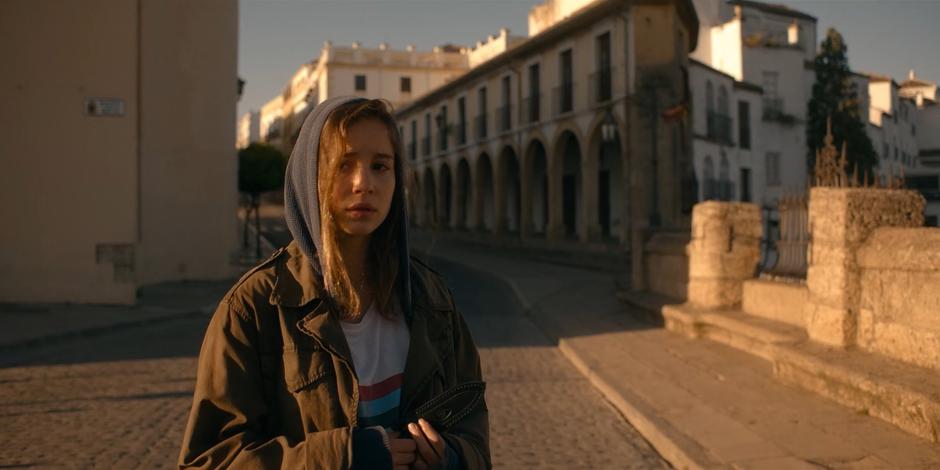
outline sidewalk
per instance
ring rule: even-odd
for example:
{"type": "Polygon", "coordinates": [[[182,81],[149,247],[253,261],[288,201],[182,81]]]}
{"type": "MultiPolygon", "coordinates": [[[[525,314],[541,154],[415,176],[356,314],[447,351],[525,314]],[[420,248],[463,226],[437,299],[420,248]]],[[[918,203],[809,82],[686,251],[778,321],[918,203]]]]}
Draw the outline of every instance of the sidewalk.
{"type": "Polygon", "coordinates": [[[641,320],[647,314],[624,306],[617,299],[612,274],[541,263],[495,251],[485,251],[438,239],[432,247],[417,241],[416,248],[425,250],[433,263],[457,263],[498,277],[509,285],[525,307],[527,315],[551,337],[557,339],[561,351],[653,445],[676,468],[816,469],[821,468],[940,468],[940,447],[904,432],[876,418],[858,414],[814,394],[782,384],[773,377],[770,364],[754,356],[711,341],[690,340],[641,320]]]}
{"type": "Polygon", "coordinates": [[[0,352],[5,356],[3,362],[16,362],[17,350],[79,336],[89,336],[127,328],[200,315],[207,316],[213,312],[218,302],[232,285],[232,280],[221,281],[197,281],[157,284],[143,288],[137,305],[126,306],[69,304],[0,304],[0,352]]]}

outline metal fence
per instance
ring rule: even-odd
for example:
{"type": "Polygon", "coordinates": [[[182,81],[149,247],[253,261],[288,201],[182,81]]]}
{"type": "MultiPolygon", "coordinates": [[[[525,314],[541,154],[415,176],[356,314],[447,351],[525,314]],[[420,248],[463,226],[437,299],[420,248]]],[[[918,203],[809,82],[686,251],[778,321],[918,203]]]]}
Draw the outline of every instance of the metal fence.
{"type": "Polygon", "coordinates": [[[764,238],[761,245],[761,257],[760,270],[763,277],[805,279],[807,268],[807,250],[810,236],[808,214],[808,194],[804,192],[785,194],[779,198],[777,207],[764,207],[764,238]]]}

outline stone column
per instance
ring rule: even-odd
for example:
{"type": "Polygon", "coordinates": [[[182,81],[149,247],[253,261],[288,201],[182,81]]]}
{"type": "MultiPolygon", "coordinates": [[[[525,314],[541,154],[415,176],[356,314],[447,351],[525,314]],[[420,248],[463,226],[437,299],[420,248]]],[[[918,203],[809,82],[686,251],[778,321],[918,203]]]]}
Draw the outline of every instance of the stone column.
{"type": "Polygon", "coordinates": [[[923,225],[924,198],[916,191],[867,188],[811,188],[809,207],[810,243],[808,256],[807,285],[810,294],[803,314],[809,337],[820,343],[841,347],[852,346],[856,342],[860,293],[860,269],[856,259],[857,251],[875,228],[888,226],[899,227],[915,227],[923,225]]]}
{"type": "Polygon", "coordinates": [[[742,295],[742,283],[754,276],[760,254],[760,240],[762,231],[760,209],[756,204],[748,203],[708,201],[695,205],[693,211],[691,240],[687,247],[689,259],[689,280],[687,302],[696,307],[712,309],[730,308],[740,304],[742,295]]]}
{"type": "Polygon", "coordinates": [[[562,190],[562,163],[560,158],[549,157],[547,170],[548,178],[548,217],[546,231],[547,239],[552,240],[562,240],[565,236],[565,230],[563,217],[562,190]]]}
{"type": "Polygon", "coordinates": [[[520,238],[524,240],[530,237],[533,231],[532,202],[533,197],[531,188],[533,175],[529,171],[528,162],[523,160],[520,166],[520,195],[519,232],[520,238]]]}

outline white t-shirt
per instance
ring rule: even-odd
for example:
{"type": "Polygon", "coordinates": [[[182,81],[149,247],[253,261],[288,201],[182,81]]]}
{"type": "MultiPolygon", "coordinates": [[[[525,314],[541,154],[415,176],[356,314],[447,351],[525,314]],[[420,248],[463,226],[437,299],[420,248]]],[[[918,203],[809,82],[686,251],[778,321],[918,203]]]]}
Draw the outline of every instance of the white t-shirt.
{"type": "Polygon", "coordinates": [[[391,321],[379,314],[373,303],[358,323],[341,321],[341,326],[350,349],[355,370],[359,380],[359,398],[358,416],[359,426],[363,428],[378,425],[387,429],[396,424],[401,395],[401,385],[409,347],[410,334],[402,314],[391,321]]]}

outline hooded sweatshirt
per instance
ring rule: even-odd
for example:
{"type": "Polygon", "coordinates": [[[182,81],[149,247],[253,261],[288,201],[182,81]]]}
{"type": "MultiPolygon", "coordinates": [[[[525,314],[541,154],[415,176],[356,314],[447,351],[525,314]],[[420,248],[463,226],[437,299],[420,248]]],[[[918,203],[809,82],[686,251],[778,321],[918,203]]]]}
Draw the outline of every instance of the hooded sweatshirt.
{"type": "MultiPolygon", "coordinates": [[[[319,145],[321,133],[331,112],[341,105],[352,102],[367,101],[363,98],[348,96],[341,96],[328,99],[317,105],[305,119],[287,165],[284,193],[286,223],[293,237],[297,242],[300,249],[313,265],[314,270],[323,275],[317,254],[322,248],[322,241],[319,214],[318,179],[319,145]]],[[[398,239],[399,249],[399,271],[397,276],[400,302],[406,319],[410,324],[411,314],[411,297],[409,255],[407,240],[407,220],[404,216],[398,239]]],[[[405,191],[395,191],[393,204],[404,211],[405,203],[402,199],[405,191]]]]}
{"type": "MultiPolygon", "coordinates": [[[[319,145],[322,131],[331,113],[342,104],[367,100],[357,97],[341,96],[328,99],[316,106],[305,119],[288,163],[285,178],[285,219],[292,236],[296,240],[301,251],[312,264],[315,271],[322,276],[322,271],[317,254],[322,248],[318,186],[319,145]]],[[[353,431],[353,468],[391,468],[391,459],[388,436],[381,426],[358,428],[353,431]]],[[[407,220],[404,220],[398,237],[399,249],[399,264],[398,279],[399,296],[406,321],[410,322],[411,316],[409,257],[407,242],[407,220]]],[[[395,191],[393,206],[404,212],[403,191],[395,191]]],[[[361,386],[371,390],[381,384],[369,384],[361,386]]],[[[398,397],[398,393],[389,393],[385,401],[398,397]]],[[[407,331],[405,331],[404,344],[407,351],[407,331]]],[[[372,405],[382,405],[381,400],[376,399],[372,405]]],[[[360,414],[369,412],[370,408],[360,409],[360,414]]],[[[397,403],[393,403],[393,411],[397,411],[397,403]]],[[[359,405],[373,403],[366,400],[359,405]]],[[[356,344],[363,342],[357,338],[356,344]]],[[[359,374],[366,372],[357,370],[359,374]]]]}

